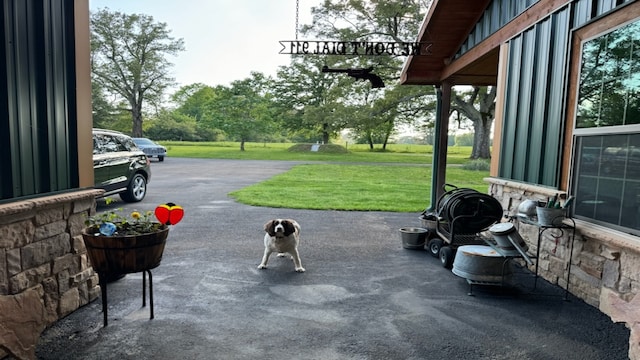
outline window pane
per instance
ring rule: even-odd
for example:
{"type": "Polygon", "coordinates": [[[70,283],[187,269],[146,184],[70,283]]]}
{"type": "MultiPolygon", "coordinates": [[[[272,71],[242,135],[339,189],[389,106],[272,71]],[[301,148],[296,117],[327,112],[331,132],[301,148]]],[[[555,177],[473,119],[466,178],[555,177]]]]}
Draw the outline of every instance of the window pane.
{"type": "Polygon", "coordinates": [[[621,225],[628,228],[634,228],[638,229],[640,224],[640,180],[629,180],[627,184],[623,198],[621,210],[622,214],[621,221],[621,225]]]}
{"type": "Polygon", "coordinates": [[[590,219],[603,224],[610,224],[617,228],[636,234],[640,233],[640,134],[586,136],[578,138],[576,183],[574,189],[576,200],[574,213],[576,217],[590,219]]]}
{"type": "Polygon", "coordinates": [[[616,135],[614,136],[609,136],[603,137],[603,149],[600,175],[604,177],[620,179],[625,177],[627,163],[628,141],[628,135],[616,135]]]}
{"type": "Polygon", "coordinates": [[[579,152],[579,168],[581,169],[580,174],[581,176],[588,175],[598,175],[600,168],[600,158],[602,155],[602,139],[599,137],[584,137],[582,140],[582,146],[579,152]]]}
{"type": "Polygon", "coordinates": [[[629,150],[627,170],[627,178],[636,180],[640,182],[640,134],[634,134],[629,136],[629,150]]]}
{"type": "MultiPolygon", "coordinates": [[[[626,82],[626,86],[628,89],[628,102],[625,121],[625,124],[629,125],[632,124],[640,124],[640,65],[636,64],[635,69],[635,73],[632,73],[626,82]]],[[[634,62],[640,62],[640,56],[636,57],[634,62]]],[[[636,44],[639,48],[639,56],[640,54],[640,41],[636,44]]]]}
{"type": "Polygon", "coordinates": [[[576,122],[576,128],[585,128],[611,126],[640,123],[638,98],[640,86],[640,78],[638,65],[640,50],[640,22],[634,22],[583,44],[582,55],[582,65],[580,77],[580,85],[577,105],[578,111],[576,122]]]}

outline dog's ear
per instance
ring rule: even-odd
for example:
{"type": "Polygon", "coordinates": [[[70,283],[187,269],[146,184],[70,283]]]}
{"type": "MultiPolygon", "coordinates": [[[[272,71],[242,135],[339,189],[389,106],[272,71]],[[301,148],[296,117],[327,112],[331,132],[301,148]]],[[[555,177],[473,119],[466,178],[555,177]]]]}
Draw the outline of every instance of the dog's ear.
{"type": "Polygon", "coordinates": [[[288,236],[294,233],[296,229],[292,221],[288,220],[284,220],[283,219],[282,224],[284,227],[284,235],[287,236],[288,236]]]}
{"type": "Polygon", "coordinates": [[[275,236],[275,222],[276,221],[272,220],[264,224],[264,230],[271,236],[275,236]]]}

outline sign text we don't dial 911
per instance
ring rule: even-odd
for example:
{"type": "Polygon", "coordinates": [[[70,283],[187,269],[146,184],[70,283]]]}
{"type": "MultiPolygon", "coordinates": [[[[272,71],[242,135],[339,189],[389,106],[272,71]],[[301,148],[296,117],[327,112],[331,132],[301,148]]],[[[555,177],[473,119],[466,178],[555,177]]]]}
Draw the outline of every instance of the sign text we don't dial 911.
{"type": "Polygon", "coordinates": [[[278,41],[282,47],[279,54],[306,55],[346,55],[383,56],[410,56],[430,55],[432,43],[414,42],[385,42],[379,41],[375,42],[363,41],[316,41],[297,40],[293,41],[278,41]]]}

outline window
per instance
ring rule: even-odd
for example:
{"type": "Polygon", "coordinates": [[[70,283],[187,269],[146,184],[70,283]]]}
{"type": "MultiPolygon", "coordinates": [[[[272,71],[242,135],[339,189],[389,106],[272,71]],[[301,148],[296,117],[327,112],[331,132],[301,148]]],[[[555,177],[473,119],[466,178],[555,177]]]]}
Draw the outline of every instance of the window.
{"type": "Polygon", "coordinates": [[[640,20],[636,20],[612,31],[584,42],[582,46],[581,63],[575,125],[576,147],[574,162],[575,166],[573,192],[577,198],[574,213],[575,217],[591,221],[640,236],[640,20]]]}
{"type": "Polygon", "coordinates": [[[127,139],[120,136],[108,134],[94,134],[94,149],[93,153],[97,154],[113,152],[123,152],[130,151],[131,148],[136,146],[131,144],[130,140],[127,139]]]}

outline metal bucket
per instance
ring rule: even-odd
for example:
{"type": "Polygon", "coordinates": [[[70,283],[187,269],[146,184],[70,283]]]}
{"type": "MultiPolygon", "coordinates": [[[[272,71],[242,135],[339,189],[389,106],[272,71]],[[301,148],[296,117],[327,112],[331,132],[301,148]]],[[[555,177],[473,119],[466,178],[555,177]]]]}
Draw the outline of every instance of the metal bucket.
{"type": "Polygon", "coordinates": [[[481,245],[467,245],[458,247],[453,264],[452,272],[456,275],[474,282],[501,283],[508,279],[512,275],[512,270],[507,259],[502,256],[495,250],[489,246],[481,245]]]}
{"type": "Polygon", "coordinates": [[[429,231],[423,228],[418,228],[409,227],[405,228],[401,228],[400,231],[403,248],[408,249],[424,249],[425,242],[429,231]]]}
{"type": "Polygon", "coordinates": [[[509,250],[515,250],[514,244],[516,244],[525,251],[528,249],[528,245],[515,228],[515,226],[511,223],[500,223],[492,226],[489,230],[492,233],[493,237],[496,241],[497,245],[500,249],[509,250]]]}
{"type": "Polygon", "coordinates": [[[560,209],[555,208],[537,207],[536,210],[538,219],[538,223],[543,226],[561,226],[565,217],[565,209],[560,208],[560,209]]]}

